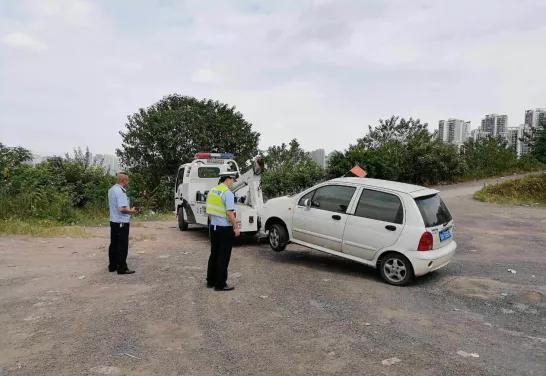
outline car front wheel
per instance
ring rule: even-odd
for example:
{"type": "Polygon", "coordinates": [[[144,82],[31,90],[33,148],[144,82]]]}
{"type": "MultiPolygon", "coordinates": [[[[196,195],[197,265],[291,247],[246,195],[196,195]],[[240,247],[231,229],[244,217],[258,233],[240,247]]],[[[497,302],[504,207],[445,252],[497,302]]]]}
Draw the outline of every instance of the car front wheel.
{"type": "Polygon", "coordinates": [[[274,251],[279,252],[285,249],[288,242],[288,234],[286,228],[280,224],[273,224],[269,231],[269,240],[270,246],[274,251]]]}
{"type": "Polygon", "coordinates": [[[380,275],[387,283],[400,286],[408,284],[413,279],[414,275],[412,266],[409,260],[403,255],[396,253],[389,253],[382,258],[379,267],[380,275]]]}

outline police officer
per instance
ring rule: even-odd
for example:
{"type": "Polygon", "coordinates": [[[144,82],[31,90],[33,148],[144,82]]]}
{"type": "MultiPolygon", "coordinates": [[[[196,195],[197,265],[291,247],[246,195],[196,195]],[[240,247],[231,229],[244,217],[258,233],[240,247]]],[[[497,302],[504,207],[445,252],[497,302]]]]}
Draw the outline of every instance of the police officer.
{"type": "Polygon", "coordinates": [[[210,218],[210,226],[211,252],[208,263],[207,278],[207,288],[213,288],[217,291],[229,291],[235,288],[226,284],[227,278],[227,271],[230,259],[234,238],[240,236],[240,229],[235,216],[235,211],[234,194],[229,190],[235,181],[237,174],[233,172],[220,173],[220,178],[219,185],[211,189],[208,194],[207,199],[206,211],[210,218]]]}
{"type": "Polygon", "coordinates": [[[111,239],[109,250],[109,262],[108,271],[120,274],[132,274],[136,272],[129,269],[126,262],[128,253],[129,229],[131,215],[138,213],[135,208],[130,208],[129,200],[126,193],[126,189],[130,180],[126,174],[120,173],[117,176],[117,183],[109,189],[108,196],[110,217],[111,239]]]}

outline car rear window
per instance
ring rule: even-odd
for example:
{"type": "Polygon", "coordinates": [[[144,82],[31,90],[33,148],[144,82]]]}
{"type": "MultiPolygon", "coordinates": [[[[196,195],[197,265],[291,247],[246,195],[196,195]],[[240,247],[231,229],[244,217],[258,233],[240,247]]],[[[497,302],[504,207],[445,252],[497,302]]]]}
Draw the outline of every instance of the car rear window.
{"type": "Polygon", "coordinates": [[[399,198],[392,194],[366,189],[364,189],[362,193],[358,204],[355,213],[356,216],[387,222],[401,224],[403,223],[403,207],[399,198]]]}
{"type": "Polygon", "coordinates": [[[438,194],[431,195],[415,198],[415,200],[423,218],[426,227],[433,227],[437,226],[441,224],[445,224],[451,221],[452,217],[447,207],[438,194]]]}

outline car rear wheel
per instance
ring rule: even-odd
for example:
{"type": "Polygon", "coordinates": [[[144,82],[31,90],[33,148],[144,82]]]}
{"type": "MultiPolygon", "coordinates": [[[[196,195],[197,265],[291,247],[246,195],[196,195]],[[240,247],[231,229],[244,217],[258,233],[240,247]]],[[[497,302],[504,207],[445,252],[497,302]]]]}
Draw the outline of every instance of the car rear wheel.
{"type": "Polygon", "coordinates": [[[274,251],[279,252],[285,249],[288,242],[288,234],[286,228],[282,225],[277,223],[272,225],[269,231],[269,240],[270,246],[274,251]]]}
{"type": "Polygon", "coordinates": [[[186,220],[185,215],[185,211],[181,205],[178,209],[178,224],[180,231],[184,231],[188,230],[188,223],[186,220]]]}
{"type": "Polygon", "coordinates": [[[412,266],[409,260],[403,255],[396,253],[390,253],[382,257],[379,267],[379,270],[382,278],[389,284],[401,286],[409,283],[413,279],[414,275],[412,266]]]}

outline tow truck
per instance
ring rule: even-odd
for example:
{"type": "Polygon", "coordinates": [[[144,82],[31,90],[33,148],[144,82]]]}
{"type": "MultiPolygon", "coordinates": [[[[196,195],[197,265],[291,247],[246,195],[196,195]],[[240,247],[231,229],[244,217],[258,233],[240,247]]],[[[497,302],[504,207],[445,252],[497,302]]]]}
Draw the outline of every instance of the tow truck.
{"type": "Polygon", "coordinates": [[[242,174],[233,154],[229,153],[212,153],[204,152],[195,154],[193,162],[181,165],[178,169],[175,185],[175,210],[178,221],[178,226],[181,231],[187,231],[190,224],[208,226],[210,222],[206,210],[206,201],[209,190],[218,185],[220,173],[231,172],[236,173],[238,177],[231,189],[235,197],[235,215],[241,227],[241,232],[259,237],[264,236],[259,214],[264,204],[262,191],[260,183],[261,175],[265,168],[263,156],[257,156],[248,162],[247,171],[242,174]]]}

